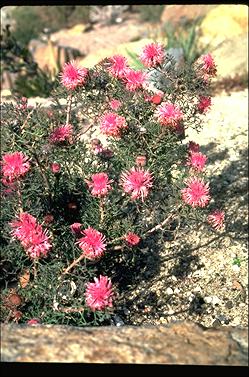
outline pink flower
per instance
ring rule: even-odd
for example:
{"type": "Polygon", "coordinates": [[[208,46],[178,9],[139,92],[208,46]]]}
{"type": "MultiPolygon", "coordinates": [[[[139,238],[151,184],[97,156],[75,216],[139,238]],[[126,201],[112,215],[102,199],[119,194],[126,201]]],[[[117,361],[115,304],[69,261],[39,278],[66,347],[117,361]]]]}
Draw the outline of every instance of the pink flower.
{"type": "Polygon", "coordinates": [[[204,168],[207,160],[207,156],[199,152],[191,152],[189,156],[187,161],[187,165],[191,166],[193,168],[197,171],[203,171],[204,168]]]}
{"type": "Polygon", "coordinates": [[[22,97],[19,104],[17,104],[16,109],[22,110],[26,110],[27,108],[28,99],[26,97],[22,97]]]}
{"type": "Polygon", "coordinates": [[[209,77],[213,77],[216,75],[217,71],[217,69],[213,58],[209,52],[208,54],[200,56],[196,62],[201,75],[206,81],[209,77]]]}
{"type": "Polygon", "coordinates": [[[60,172],[61,166],[59,163],[52,163],[51,166],[51,171],[56,174],[56,173],[60,172]]]}
{"type": "Polygon", "coordinates": [[[89,306],[92,311],[105,309],[107,307],[112,307],[113,305],[112,301],[113,299],[114,294],[111,281],[108,277],[100,275],[99,278],[94,278],[94,283],[87,283],[86,288],[85,297],[87,306],[89,306]]]}
{"type": "Polygon", "coordinates": [[[188,148],[189,152],[199,152],[200,148],[200,145],[192,141],[189,141],[188,148]]]}
{"type": "Polygon", "coordinates": [[[53,143],[59,143],[68,140],[72,134],[73,129],[71,124],[67,124],[56,128],[51,134],[50,137],[50,141],[53,143]]]}
{"type": "Polygon", "coordinates": [[[86,76],[88,75],[88,71],[87,69],[82,67],[78,67],[75,62],[76,61],[72,61],[69,63],[65,63],[63,69],[62,73],[60,73],[61,81],[61,82],[66,88],[70,90],[74,90],[75,88],[84,84],[86,80],[86,76]]]}
{"type": "Polygon", "coordinates": [[[141,198],[143,202],[144,200],[147,196],[149,192],[149,190],[152,186],[152,177],[151,173],[147,170],[144,170],[140,168],[136,168],[134,167],[129,171],[123,172],[121,176],[121,183],[125,192],[129,194],[131,194],[131,199],[134,200],[140,198],[141,198]]]}
{"type": "Polygon", "coordinates": [[[158,118],[161,125],[166,126],[173,126],[175,127],[178,123],[180,121],[183,119],[183,114],[179,107],[178,106],[168,102],[169,103],[163,102],[157,109],[155,113],[156,117],[158,118]]]}
{"type": "Polygon", "coordinates": [[[206,112],[210,109],[211,103],[211,97],[206,97],[202,96],[199,101],[198,106],[197,104],[198,109],[201,113],[205,113],[206,112]]]}
{"type": "Polygon", "coordinates": [[[126,85],[126,89],[130,91],[134,91],[139,88],[143,85],[145,81],[146,75],[143,71],[136,71],[132,69],[127,69],[123,78],[126,85]]]}
{"type": "Polygon", "coordinates": [[[129,232],[124,238],[126,242],[132,246],[136,245],[140,242],[141,238],[137,235],[135,233],[129,232]]]}
{"type": "Polygon", "coordinates": [[[115,111],[116,109],[117,111],[122,104],[121,101],[114,99],[112,99],[109,103],[110,108],[115,111]]]}
{"type": "Polygon", "coordinates": [[[200,179],[196,177],[190,177],[190,178],[186,180],[187,187],[181,190],[182,196],[183,201],[193,207],[205,207],[208,203],[211,198],[209,194],[209,184],[204,182],[203,179],[200,179]]]}
{"type": "Polygon", "coordinates": [[[35,318],[31,319],[26,322],[28,325],[35,325],[40,323],[40,320],[35,318]]]}
{"type": "Polygon", "coordinates": [[[105,240],[105,236],[100,232],[96,230],[91,227],[88,228],[84,230],[83,231],[84,237],[82,237],[76,242],[83,251],[86,258],[92,259],[96,259],[100,258],[103,254],[106,248],[105,240]]]}
{"type": "Polygon", "coordinates": [[[128,67],[128,62],[126,58],[124,56],[120,55],[115,55],[110,58],[109,59],[110,66],[108,69],[109,72],[114,76],[118,78],[123,78],[126,70],[128,67]]]}
{"type": "Polygon", "coordinates": [[[219,229],[223,228],[224,224],[224,221],[225,215],[224,211],[214,210],[213,212],[208,215],[207,219],[209,224],[215,229],[219,229]]]}
{"type": "Polygon", "coordinates": [[[73,234],[78,235],[81,233],[81,229],[80,229],[82,225],[81,223],[77,223],[77,222],[72,224],[71,223],[70,228],[73,234]]]}
{"type": "Polygon", "coordinates": [[[85,180],[88,186],[90,190],[91,188],[91,194],[94,196],[99,197],[103,197],[107,195],[109,190],[111,190],[112,189],[110,185],[110,183],[113,181],[109,181],[108,175],[106,173],[100,172],[102,173],[97,173],[92,175],[91,177],[92,181],[85,180]]]}
{"type": "Polygon", "coordinates": [[[23,176],[29,171],[30,167],[30,165],[28,161],[28,157],[26,156],[21,152],[16,152],[12,153],[3,155],[1,164],[2,166],[2,172],[5,179],[5,183],[10,182],[8,183],[12,183],[14,180],[18,179],[23,176]]]}
{"type": "Polygon", "coordinates": [[[159,93],[155,94],[146,98],[146,101],[148,101],[152,103],[157,105],[161,103],[164,95],[163,93],[159,93]]]}
{"type": "Polygon", "coordinates": [[[152,43],[150,44],[149,44],[144,47],[142,52],[140,56],[140,59],[144,65],[145,66],[149,68],[157,65],[162,63],[164,59],[164,49],[162,45],[158,43],[152,43]]]}
{"type": "Polygon", "coordinates": [[[114,113],[109,112],[100,118],[100,129],[103,134],[104,134],[118,138],[122,137],[121,136],[121,130],[127,128],[127,124],[125,118],[114,113]]]}
{"type": "Polygon", "coordinates": [[[50,238],[47,234],[47,230],[43,231],[41,225],[37,224],[37,220],[31,215],[24,212],[19,215],[19,219],[14,221],[9,224],[13,229],[11,232],[12,236],[20,241],[26,252],[30,258],[34,259],[38,258],[42,256],[47,256],[48,251],[53,246],[49,242],[49,238],[50,238]]]}

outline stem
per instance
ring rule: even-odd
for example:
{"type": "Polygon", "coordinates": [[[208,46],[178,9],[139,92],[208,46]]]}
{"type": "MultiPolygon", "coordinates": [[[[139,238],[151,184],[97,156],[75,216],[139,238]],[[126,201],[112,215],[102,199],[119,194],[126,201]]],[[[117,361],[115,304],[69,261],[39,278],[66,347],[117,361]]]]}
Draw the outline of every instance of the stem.
{"type": "Polygon", "coordinates": [[[100,198],[100,226],[101,226],[104,220],[104,198],[100,198]]]}
{"type": "Polygon", "coordinates": [[[79,258],[78,258],[71,263],[63,272],[62,274],[64,274],[62,275],[66,274],[77,264],[84,258],[84,254],[82,253],[79,258]]]}
{"type": "Polygon", "coordinates": [[[70,122],[71,109],[72,105],[72,93],[73,95],[72,91],[71,91],[68,96],[67,103],[66,118],[66,124],[69,124],[70,122]]]}
{"type": "Polygon", "coordinates": [[[24,122],[20,128],[21,130],[22,133],[23,131],[23,130],[32,114],[34,112],[35,108],[33,108],[29,113],[26,118],[24,122]]]}
{"type": "Polygon", "coordinates": [[[38,262],[35,258],[34,261],[33,267],[34,275],[34,279],[38,278],[37,277],[37,268],[38,262]]]}
{"type": "Polygon", "coordinates": [[[41,173],[42,177],[44,181],[44,183],[48,192],[51,192],[51,190],[49,182],[46,175],[43,170],[43,167],[42,167],[36,154],[33,151],[33,156],[41,173]]]}
{"type": "MultiPolygon", "coordinates": [[[[159,229],[163,229],[161,228],[165,225],[171,220],[176,217],[176,214],[170,213],[170,215],[159,224],[158,224],[154,227],[146,232],[144,235],[150,234],[154,232],[159,229]]],[[[181,205],[179,205],[173,210],[175,211],[179,209],[180,207],[181,209],[181,205]]]]}
{"type": "Polygon", "coordinates": [[[22,195],[21,194],[21,185],[20,181],[17,181],[17,189],[18,205],[20,213],[24,212],[23,211],[22,195]]]}

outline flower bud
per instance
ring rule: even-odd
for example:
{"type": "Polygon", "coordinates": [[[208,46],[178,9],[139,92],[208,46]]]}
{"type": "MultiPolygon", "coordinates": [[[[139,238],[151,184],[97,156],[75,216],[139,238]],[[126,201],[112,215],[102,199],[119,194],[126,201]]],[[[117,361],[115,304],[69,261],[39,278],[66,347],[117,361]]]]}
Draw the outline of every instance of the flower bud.
{"type": "Polygon", "coordinates": [[[138,157],[137,155],[136,161],[136,165],[138,166],[142,166],[142,167],[146,166],[147,161],[147,157],[144,155],[139,155],[138,157]]]}
{"type": "Polygon", "coordinates": [[[54,174],[55,172],[55,174],[60,172],[61,166],[59,163],[52,163],[51,166],[51,170],[54,174]]]}

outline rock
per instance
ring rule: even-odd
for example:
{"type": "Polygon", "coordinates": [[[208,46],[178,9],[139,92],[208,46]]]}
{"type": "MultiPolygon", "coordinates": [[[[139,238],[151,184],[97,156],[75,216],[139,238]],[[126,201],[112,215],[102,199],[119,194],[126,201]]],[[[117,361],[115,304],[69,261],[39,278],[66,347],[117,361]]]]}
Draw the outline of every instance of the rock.
{"type": "Polygon", "coordinates": [[[232,37],[240,35],[244,33],[248,33],[248,7],[245,5],[225,5],[220,5],[209,11],[204,19],[201,24],[201,30],[204,36],[208,36],[213,45],[222,42],[226,39],[231,39],[232,37]]]}
{"type": "Polygon", "coordinates": [[[169,5],[165,6],[164,10],[162,13],[161,18],[161,22],[164,23],[171,23],[174,25],[181,24],[193,21],[200,17],[202,17],[206,15],[210,10],[217,7],[217,5],[200,5],[195,4],[197,5],[169,5]]]}
{"type": "Polygon", "coordinates": [[[209,48],[217,66],[217,76],[216,80],[220,80],[224,78],[232,78],[237,75],[242,76],[248,74],[248,33],[244,33],[244,34],[227,39],[221,43],[218,47],[214,48],[211,44],[209,48]]]}
{"type": "Polygon", "coordinates": [[[172,295],[174,293],[173,289],[169,287],[169,288],[166,289],[166,293],[169,295],[172,295]]]}
{"type": "Polygon", "coordinates": [[[34,326],[1,324],[1,361],[6,362],[60,362],[103,363],[183,364],[206,365],[231,365],[244,366],[248,365],[248,339],[247,328],[221,327],[217,329],[204,327],[190,322],[177,322],[169,325],[138,327],[122,327],[118,328],[113,326],[103,327],[79,328],[75,327],[52,325],[38,325],[34,326]]]}

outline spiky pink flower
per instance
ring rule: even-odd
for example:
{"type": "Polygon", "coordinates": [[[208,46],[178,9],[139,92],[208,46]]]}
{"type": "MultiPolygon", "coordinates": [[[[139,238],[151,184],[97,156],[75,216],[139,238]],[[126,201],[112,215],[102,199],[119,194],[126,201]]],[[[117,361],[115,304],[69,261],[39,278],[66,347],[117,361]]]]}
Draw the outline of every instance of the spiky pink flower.
{"type": "Polygon", "coordinates": [[[100,172],[102,173],[97,173],[92,175],[91,178],[92,181],[85,180],[90,190],[92,195],[98,197],[103,197],[107,195],[109,190],[111,190],[112,189],[110,184],[112,181],[113,180],[109,180],[108,176],[106,173],[100,172]]]}
{"type": "Polygon", "coordinates": [[[209,52],[208,54],[200,56],[197,61],[196,61],[200,76],[201,75],[206,81],[209,77],[213,77],[216,76],[217,70],[216,65],[213,58],[209,52]]]}
{"type": "Polygon", "coordinates": [[[14,221],[9,224],[13,229],[11,232],[12,236],[20,241],[26,252],[30,258],[35,259],[39,258],[43,256],[46,257],[48,252],[52,246],[49,241],[50,236],[48,236],[48,230],[43,231],[42,226],[38,224],[36,218],[29,214],[25,212],[19,214],[19,219],[14,221]]]}
{"type": "Polygon", "coordinates": [[[175,127],[178,123],[180,121],[183,119],[183,114],[179,107],[169,102],[163,102],[157,109],[155,113],[155,115],[158,119],[161,125],[166,126],[171,126],[175,127]]]}
{"type": "Polygon", "coordinates": [[[121,101],[114,99],[112,99],[109,103],[110,108],[115,111],[116,110],[118,110],[122,104],[121,101]]]}
{"type": "Polygon", "coordinates": [[[127,243],[132,246],[133,246],[137,245],[140,241],[141,239],[137,234],[130,232],[124,237],[124,238],[127,243]]]}
{"type": "Polygon", "coordinates": [[[201,113],[205,113],[210,109],[211,103],[211,97],[207,97],[204,96],[200,97],[199,102],[197,105],[198,109],[200,112],[201,113]]]}
{"type": "Polygon", "coordinates": [[[124,56],[120,55],[115,55],[110,58],[109,59],[110,66],[108,67],[108,71],[114,76],[118,78],[123,78],[126,70],[129,66],[128,67],[128,62],[126,58],[124,56]]]}
{"type": "Polygon", "coordinates": [[[204,168],[207,160],[207,156],[199,152],[191,152],[188,157],[187,161],[187,165],[191,166],[191,167],[197,171],[203,171],[204,168]]]}
{"type": "Polygon", "coordinates": [[[145,82],[146,76],[146,74],[142,71],[138,70],[136,71],[132,69],[126,69],[125,73],[123,77],[124,82],[126,86],[126,89],[130,91],[134,91],[137,89],[142,87],[145,82]]]}
{"type": "Polygon", "coordinates": [[[199,144],[192,141],[189,141],[188,148],[189,152],[199,152],[200,148],[200,145],[199,144]]]}
{"type": "Polygon", "coordinates": [[[86,303],[92,311],[105,309],[107,307],[112,307],[113,305],[113,298],[114,294],[111,281],[108,277],[100,275],[99,278],[94,277],[94,283],[87,283],[85,293],[86,303]]]}
{"type": "Polygon", "coordinates": [[[204,207],[207,205],[211,198],[209,194],[209,183],[205,183],[203,180],[196,177],[191,177],[186,180],[187,187],[181,190],[182,198],[184,202],[193,207],[204,207]]]}
{"type": "Polygon", "coordinates": [[[100,129],[103,134],[114,137],[119,138],[121,137],[121,130],[127,128],[127,125],[126,120],[124,117],[111,112],[108,112],[100,118],[100,129]]]}
{"type": "Polygon", "coordinates": [[[224,221],[225,215],[224,211],[216,210],[213,211],[213,212],[209,214],[207,218],[208,222],[213,228],[218,230],[219,229],[223,228],[224,224],[224,221]]]}
{"type": "Polygon", "coordinates": [[[73,234],[78,235],[81,233],[81,228],[82,224],[81,223],[77,223],[77,222],[72,224],[71,223],[70,228],[73,234]]]}
{"type": "Polygon", "coordinates": [[[85,84],[86,78],[88,74],[88,70],[85,68],[77,66],[76,61],[72,61],[68,63],[64,63],[63,70],[60,74],[61,79],[61,83],[69,90],[73,90],[77,87],[82,85],[85,84]]]}
{"type": "Polygon", "coordinates": [[[72,134],[73,130],[73,128],[71,124],[67,124],[56,128],[51,134],[50,137],[50,141],[53,143],[59,143],[68,140],[72,134]]]}
{"type": "Polygon", "coordinates": [[[2,166],[2,170],[3,176],[5,179],[5,183],[10,182],[8,183],[12,183],[14,180],[18,179],[23,176],[29,171],[30,167],[30,165],[28,161],[28,157],[26,156],[21,152],[13,152],[15,153],[11,153],[3,155],[1,164],[2,166]]]}
{"type": "Polygon", "coordinates": [[[129,194],[131,194],[131,199],[134,200],[140,198],[141,198],[143,202],[144,200],[147,196],[149,192],[149,190],[152,186],[152,179],[153,179],[151,174],[148,170],[144,170],[140,168],[135,168],[134,166],[130,171],[122,172],[120,180],[122,185],[125,192],[129,194]]]}
{"type": "Polygon", "coordinates": [[[51,164],[51,171],[56,174],[57,173],[59,173],[61,169],[61,165],[58,163],[55,162],[51,164]]]}
{"type": "Polygon", "coordinates": [[[141,61],[144,65],[145,66],[149,68],[151,67],[155,67],[157,65],[162,63],[164,59],[165,55],[163,45],[162,45],[158,43],[152,43],[147,45],[143,48],[142,52],[139,57],[141,61]]]}
{"type": "Polygon", "coordinates": [[[86,258],[91,259],[96,259],[100,258],[103,254],[106,248],[105,240],[105,236],[100,232],[96,230],[91,227],[89,227],[81,232],[85,235],[76,242],[83,251],[86,258]]]}

